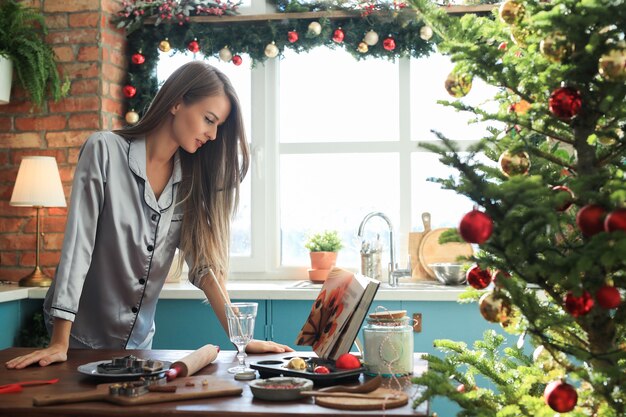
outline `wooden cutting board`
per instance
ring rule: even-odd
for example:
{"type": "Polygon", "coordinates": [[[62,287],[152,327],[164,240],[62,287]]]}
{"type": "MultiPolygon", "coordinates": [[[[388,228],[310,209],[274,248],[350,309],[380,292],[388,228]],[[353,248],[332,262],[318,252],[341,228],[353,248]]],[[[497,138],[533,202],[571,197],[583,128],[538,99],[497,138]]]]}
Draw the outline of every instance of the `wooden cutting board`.
{"type": "Polygon", "coordinates": [[[424,228],[424,232],[413,232],[409,233],[409,253],[412,265],[412,280],[433,280],[419,260],[419,249],[421,241],[425,235],[431,230],[431,214],[425,211],[422,215],[422,220],[424,228]]]}
{"type": "Polygon", "coordinates": [[[232,383],[216,379],[210,376],[194,376],[192,377],[178,378],[171,382],[167,383],[167,386],[175,385],[177,388],[176,392],[150,392],[136,397],[116,396],[109,395],[109,386],[113,383],[99,384],[95,390],[71,393],[36,396],[33,400],[34,405],[39,406],[73,403],[91,401],[105,401],[121,405],[137,405],[205,398],[240,395],[243,392],[241,387],[232,383]],[[208,385],[203,385],[204,380],[208,381],[208,385]],[[195,385],[187,387],[188,383],[195,385]]]}
{"type": "Polygon", "coordinates": [[[387,394],[393,396],[387,399],[383,398],[370,398],[330,397],[319,396],[315,398],[315,404],[329,408],[349,410],[376,410],[396,408],[408,404],[408,396],[405,392],[383,388],[379,388],[368,394],[379,396],[387,394]]]}
{"type": "Polygon", "coordinates": [[[449,228],[439,228],[430,231],[423,236],[421,240],[418,252],[418,257],[419,261],[430,277],[435,277],[434,273],[428,265],[435,263],[455,263],[459,257],[469,257],[473,255],[473,250],[471,244],[467,243],[452,242],[440,244],[439,239],[442,234],[449,228]]]}

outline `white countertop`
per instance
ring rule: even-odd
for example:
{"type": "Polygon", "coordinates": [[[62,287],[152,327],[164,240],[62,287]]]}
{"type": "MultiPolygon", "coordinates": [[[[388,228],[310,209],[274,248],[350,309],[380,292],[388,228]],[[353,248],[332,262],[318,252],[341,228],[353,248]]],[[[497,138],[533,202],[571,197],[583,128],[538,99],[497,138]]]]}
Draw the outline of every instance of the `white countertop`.
{"type": "MultiPolygon", "coordinates": [[[[264,281],[242,281],[238,280],[228,282],[227,287],[230,299],[279,300],[315,300],[320,290],[322,284],[314,284],[309,281],[290,281],[286,280],[264,281]]],[[[376,296],[376,300],[387,301],[456,301],[459,295],[465,291],[466,286],[446,286],[434,281],[424,281],[401,284],[399,288],[390,289],[383,283],[376,296]]],[[[178,283],[166,283],[161,292],[159,299],[201,300],[205,298],[204,293],[185,280],[178,283]]],[[[0,303],[24,299],[43,299],[48,288],[28,288],[20,287],[14,284],[0,284],[0,303]]]]}

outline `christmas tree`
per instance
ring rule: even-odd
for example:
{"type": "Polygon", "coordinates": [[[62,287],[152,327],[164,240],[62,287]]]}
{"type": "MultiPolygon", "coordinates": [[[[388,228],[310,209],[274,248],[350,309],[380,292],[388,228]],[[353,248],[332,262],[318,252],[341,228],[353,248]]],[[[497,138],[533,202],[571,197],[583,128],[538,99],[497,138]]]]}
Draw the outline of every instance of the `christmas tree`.
{"type": "Polygon", "coordinates": [[[489,321],[500,323],[505,330],[520,335],[517,346],[506,346],[505,337],[490,331],[471,348],[450,340],[435,342],[444,356],[429,356],[429,371],[413,381],[426,387],[415,403],[440,395],[459,403],[462,416],[555,416],[555,411],[572,416],[626,416],[626,303],[622,302],[626,281],[626,108],[626,3],[622,0],[600,0],[506,1],[489,16],[466,15],[455,19],[427,0],[412,0],[419,14],[441,39],[438,50],[450,55],[456,66],[445,86],[457,98],[467,93],[475,76],[500,89],[495,98],[500,110],[491,112],[454,101],[447,104],[475,114],[477,120],[503,121],[504,129],[490,129],[488,136],[463,154],[439,132],[440,145],[421,145],[439,154],[443,163],[458,170],[459,176],[437,180],[442,186],[472,198],[477,208],[464,216],[456,234],[447,236],[478,244],[476,263],[467,273],[471,288],[464,298],[477,300],[480,313],[489,321]]]}

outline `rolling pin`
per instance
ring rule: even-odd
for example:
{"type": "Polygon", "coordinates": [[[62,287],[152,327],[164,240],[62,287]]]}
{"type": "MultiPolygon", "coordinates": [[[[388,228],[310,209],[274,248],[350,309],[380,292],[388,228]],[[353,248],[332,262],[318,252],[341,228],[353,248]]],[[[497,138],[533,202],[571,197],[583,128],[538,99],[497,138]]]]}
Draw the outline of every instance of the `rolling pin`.
{"type": "Polygon", "coordinates": [[[211,363],[215,360],[220,350],[219,346],[207,344],[172,364],[166,374],[167,381],[171,381],[178,377],[183,377],[190,376],[211,363]]]}

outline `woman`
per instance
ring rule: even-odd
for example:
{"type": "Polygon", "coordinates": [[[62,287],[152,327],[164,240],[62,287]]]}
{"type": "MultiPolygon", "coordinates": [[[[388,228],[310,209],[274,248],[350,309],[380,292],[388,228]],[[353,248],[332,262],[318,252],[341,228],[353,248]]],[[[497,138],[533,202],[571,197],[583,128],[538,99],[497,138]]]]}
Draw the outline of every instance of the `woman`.
{"type": "MultiPolygon", "coordinates": [[[[190,265],[189,280],[204,292],[223,326],[227,330],[224,301],[230,232],[230,222],[238,202],[240,184],[248,169],[249,155],[238,98],[228,78],[215,68],[203,62],[194,61],[179,68],[170,76],[156,95],[144,117],[134,126],[112,132],[98,132],[89,137],[82,148],[74,177],[68,218],[60,262],[44,303],[44,314],[52,336],[48,347],[11,360],[5,364],[10,369],[20,369],[34,363],[44,366],[66,360],[68,348],[121,349],[150,349],[152,342],[156,304],[177,247],[190,265]]],[[[253,340],[246,348],[251,353],[292,351],[290,347],[271,342],[253,340]]]]}

